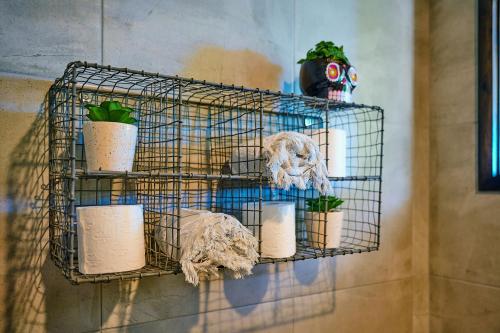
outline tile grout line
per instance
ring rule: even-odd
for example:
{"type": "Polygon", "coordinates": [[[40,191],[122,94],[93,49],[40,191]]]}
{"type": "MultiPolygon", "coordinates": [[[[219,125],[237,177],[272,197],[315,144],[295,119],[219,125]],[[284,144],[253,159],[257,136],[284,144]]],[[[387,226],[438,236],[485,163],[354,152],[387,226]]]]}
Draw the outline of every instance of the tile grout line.
{"type": "Polygon", "coordinates": [[[445,279],[449,280],[466,284],[472,284],[470,285],[481,286],[496,289],[500,289],[500,285],[496,285],[487,283],[483,283],[479,282],[466,280],[457,278],[450,277],[445,275],[434,274],[430,274],[431,277],[437,277],[435,278],[445,279]]]}
{"type": "Polygon", "coordinates": [[[52,78],[44,76],[40,76],[22,73],[0,71],[0,77],[12,78],[16,79],[31,80],[43,81],[47,81],[51,82],[55,80],[52,78]]]}
{"type": "MultiPolygon", "coordinates": [[[[292,79],[290,92],[297,93],[295,84],[296,78],[295,68],[296,68],[295,62],[296,60],[296,45],[297,41],[296,20],[297,0],[293,0],[292,7],[293,5],[292,12],[292,28],[293,32],[292,37],[293,35],[292,48],[293,46],[292,55],[292,61],[291,65],[292,75],[291,79],[292,79]]],[[[295,333],[296,311],[295,301],[292,305],[292,312],[293,316],[291,322],[291,329],[293,333],[295,333]]]]}
{"type": "MultiPolygon", "coordinates": [[[[101,64],[105,63],[104,62],[104,0],[101,0],[101,42],[100,40],[101,48],[101,64]]],[[[103,288],[102,284],[100,284],[100,288],[99,293],[100,291],[100,298],[99,296],[100,302],[100,324],[99,328],[100,332],[103,332],[103,288]]]]}
{"type": "MultiPolygon", "coordinates": [[[[101,64],[104,64],[104,0],[101,0],[101,42],[101,64]]],[[[103,287],[101,283],[100,285],[100,328],[99,326],[100,332],[103,332],[103,287]]]]}
{"type": "Polygon", "coordinates": [[[291,84],[292,86],[290,90],[292,90],[289,92],[298,93],[295,89],[295,85],[296,75],[295,71],[296,51],[296,42],[297,38],[296,33],[296,0],[293,0],[293,7],[292,14],[293,12],[292,21],[293,39],[292,44],[293,48],[292,53],[292,62],[291,66],[292,72],[292,80],[291,84]]]}
{"type": "Polygon", "coordinates": [[[100,332],[103,332],[103,296],[102,298],[103,292],[103,287],[101,282],[100,287],[100,321],[100,328],[99,326],[100,332]]]}
{"type": "Polygon", "coordinates": [[[104,64],[104,0],[101,0],[101,64],[104,64]]]}
{"type": "MultiPolygon", "coordinates": [[[[292,73],[292,78],[291,76],[292,81],[291,84],[292,86],[290,90],[291,92],[296,93],[295,88],[296,72],[295,74],[296,48],[297,39],[296,24],[296,4],[297,6],[296,0],[293,0],[293,4],[292,13],[293,14],[292,19],[293,40],[292,43],[293,50],[292,51],[292,61],[291,65],[292,73]]],[[[292,307],[292,311],[293,317],[291,321],[291,328],[293,333],[295,333],[296,310],[295,303],[296,302],[293,302],[292,307]]]]}

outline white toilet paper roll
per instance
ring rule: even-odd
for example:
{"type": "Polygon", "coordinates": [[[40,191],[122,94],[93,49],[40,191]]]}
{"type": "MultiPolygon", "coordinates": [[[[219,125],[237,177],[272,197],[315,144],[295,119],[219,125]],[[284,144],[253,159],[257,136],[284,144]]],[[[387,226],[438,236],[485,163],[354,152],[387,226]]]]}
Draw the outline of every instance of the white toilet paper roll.
{"type": "MultiPolygon", "coordinates": [[[[261,257],[280,258],[293,256],[296,251],[295,220],[295,202],[290,202],[267,201],[269,202],[262,202],[262,219],[261,224],[262,228],[261,235],[261,257]]],[[[258,224],[259,220],[259,202],[250,202],[242,204],[242,221],[244,225],[258,224]]]]}
{"type": "Polygon", "coordinates": [[[328,157],[327,164],[328,173],[330,177],[346,177],[346,132],[340,129],[330,128],[328,130],[328,146],[326,143],[327,130],[325,129],[316,130],[311,133],[311,136],[314,142],[318,144],[325,159],[328,157]]]}
{"type": "Polygon", "coordinates": [[[142,205],[114,205],[112,206],[100,206],[78,207],[77,212],[78,221],[77,226],[79,271],[83,274],[97,274],[117,272],[139,269],[145,266],[145,256],[143,210],[142,205]]]}

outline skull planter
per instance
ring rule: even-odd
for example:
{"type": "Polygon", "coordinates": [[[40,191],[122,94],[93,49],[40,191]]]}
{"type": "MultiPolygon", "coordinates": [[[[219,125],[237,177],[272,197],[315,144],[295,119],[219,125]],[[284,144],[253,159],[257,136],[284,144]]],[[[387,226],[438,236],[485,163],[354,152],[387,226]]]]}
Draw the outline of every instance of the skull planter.
{"type": "Polygon", "coordinates": [[[332,61],[328,59],[307,60],[302,64],[300,72],[300,85],[303,95],[329,99],[340,102],[352,103],[352,92],[358,84],[358,76],[356,70],[353,66],[337,61],[332,61]]]}

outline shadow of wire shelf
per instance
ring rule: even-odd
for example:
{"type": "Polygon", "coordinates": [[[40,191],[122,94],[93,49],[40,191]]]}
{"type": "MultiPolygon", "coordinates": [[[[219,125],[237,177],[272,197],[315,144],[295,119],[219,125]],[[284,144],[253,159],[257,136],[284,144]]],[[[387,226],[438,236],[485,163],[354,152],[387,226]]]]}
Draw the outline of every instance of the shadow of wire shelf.
{"type": "MultiPolygon", "coordinates": [[[[178,216],[179,208],[203,209],[233,215],[241,221],[244,214],[243,203],[272,200],[295,202],[297,251],[293,257],[275,259],[262,257],[258,263],[282,262],[373,251],[379,248],[383,142],[383,111],[380,107],[354,104],[336,103],[328,100],[214,83],[81,62],[69,63],[63,76],[55,81],[49,92],[50,207],[49,211],[50,257],[72,283],[96,282],[157,276],[181,272],[179,262],[181,243],[177,240],[167,239],[169,251],[163,251],[154,240],[155,231],[161,223],[171,233],[180,229],[183,220],[178,216]],[[324,152],[328,151],[328,132],[329,128],[344,129],[347,138],[346,177],[330,177],[335,195],[343,199],[344,221],[341,246],[335,249],[309,247],[304,220],[305,200],[320,195],[314,189],[300,190],[293,188],[287,191],[275,188],[270,182],[264,169],[264,161],[259,158],[263,137],[283,131],[295,131],[312,136],[324,152]],[[92,205],[138,204],[144,205],[146,267],[135,271],[107,274],[87,275],[79,274],[76,227],[76,207],[92,205]],[[133,172],[87,172],[82,131],[86,103],[96,104],[112,99],[134,109],[134,115],[138,120],[138,139],[133,172]]],[[[259,240],[262,231],[260,220],[245,224],[259,240]]],[[[322,237],[327,234],[325,228],[318,231],[322,237]]]]}

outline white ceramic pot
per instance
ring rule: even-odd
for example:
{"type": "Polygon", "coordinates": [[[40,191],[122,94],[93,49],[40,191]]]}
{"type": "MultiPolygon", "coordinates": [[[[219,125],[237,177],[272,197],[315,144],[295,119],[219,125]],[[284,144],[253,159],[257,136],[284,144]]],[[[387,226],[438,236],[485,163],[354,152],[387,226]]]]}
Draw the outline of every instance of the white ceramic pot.
{"type": "Polygon", "coordinates": [[[319,212],[305,212],[304,218],[306,226],[307,238],[310,246],[316,248],[336,248],[340,247],[342,232],[343,218],[344,214],[343,211],[336,211],[327,213],[319,212]],[[326,231],[326,245],[324,236],[326,231]],[[325,215],[326,217],[326,230],[325,227],[325,215]]]}
{"type": "Polygon", "coordinates": [[[138,129],[135,125],[126,124],[114,122],[94,121],[89,121],[84,123],[83,128],[85,151],[88,171],[132,171],[133,163],[135,152],[138,129]]]}
{"type": "Polygon", "coordinates": [[[128,271],[142,268],[145,264],[145,252],[143,210],[142,205],[114,205],[110,206],[99,206],[77,207],[77,214],[78,256],[79,270],[82,274],[98,274],[128,271]]]}

